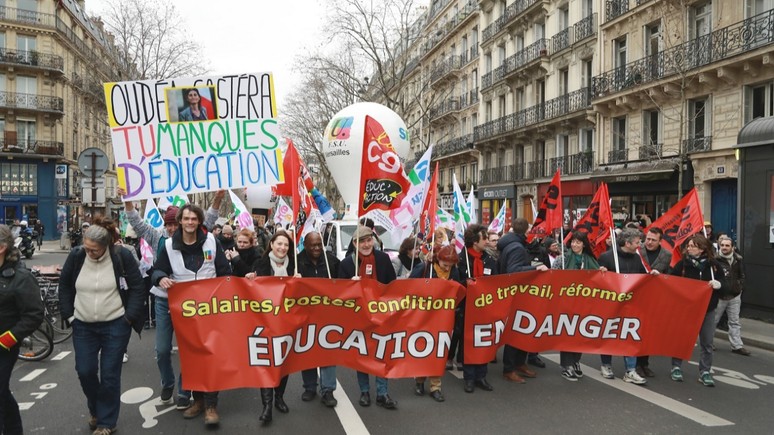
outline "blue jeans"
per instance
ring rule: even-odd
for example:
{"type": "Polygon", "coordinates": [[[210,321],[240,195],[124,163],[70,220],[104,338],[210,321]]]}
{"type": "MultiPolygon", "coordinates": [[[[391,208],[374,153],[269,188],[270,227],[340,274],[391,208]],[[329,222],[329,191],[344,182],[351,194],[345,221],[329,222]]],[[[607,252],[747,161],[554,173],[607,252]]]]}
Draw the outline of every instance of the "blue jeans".
{"type": "MultiPolygon", "coordinates": [[[[630,371],[635,370],[637,361],[637,357],[629,356],[625,356],[624,359],[625,367],[626,371],[630,371]]],[[[612,355],[600,355],[602,365],[612,365],[612,355]]]]}
{"type": "Polygon", "coordinates": [[[15,435],[23,434],[22,421],[18,405],[9,388],[10,378],[19,353],[19,346],[14,346],[8,352],[0,347],[0,434],[15,435]]]}
{"type": "MultiPolygon", "coordinates": [[[[369,392],[370,386],[369,375],[366,373],[358,371],[357,374],[357,378],[361,393],[369,392]]],[[[388,394],[388,379],[380,377],[376,376],[376,384],[377,396],[383,396],[388,394]]]]}
{"type": "MultiPolygon", "coordinates": [[[[328,391],[336,391],[336,366],[319,367],[320,375],[320,393],[323,394],[328,391]]],[[[302,370],[303,388],[308,391],[316,391],[318,377],[317,368],[302,370]]]]}
{"type": "Polygon", "coordinates": [[[96,417],[98,427],[114,428],[117,423],[120,407],[122,360],[127,348],[131,333],[131,327],[123,316],[113,321],[88,323],[77,320],[73,320],[73,345],[75,353],[76,369],[84,393],[87,399],[87,404],[90,414],[96,417]]]}
{"type": "MultiPolygon", "coordinates": [[[[162,388],[170,388],[175,386],[175,377],[171,359],[172,343],[174,330],[169,309],[168,298],[156,297],[155,300],[156,342],[155,347],[157,363],[161,377],[161,382],[162,388]]],[[[182,388],[182,374],[180,374],[178,380],[178,395],[181,397],[191,397],[191,392],[182,388]]]]}

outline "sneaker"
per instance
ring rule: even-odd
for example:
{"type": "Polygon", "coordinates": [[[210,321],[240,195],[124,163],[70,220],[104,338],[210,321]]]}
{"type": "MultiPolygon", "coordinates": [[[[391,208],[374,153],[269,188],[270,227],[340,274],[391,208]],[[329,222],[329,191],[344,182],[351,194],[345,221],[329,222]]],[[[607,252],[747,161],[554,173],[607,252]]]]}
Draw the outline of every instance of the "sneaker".
{"type": "Polygon", "coordinates": [[[337,401],[334,397],[332,391],[327,391],[322,394],[321,401],[326,407],[334,407],[337,405],[337,401]]]}
{"type": "Polygon", "coordinates": [[[574,363],[572,367],[575,375],[578,379],[580,379],[584,376],[583,375],[582,369],[580,363],[574,363]]]}
{"type": "Polygon", "coordinates": [[[92,434],[93,435],[110,435],[116,432],[116,428],[111,428],[102,427],[95,429],[92,434]]]}
{"type": "Polygon", "coordinates": [[[171,404],[173,403],[172,396],[173,398],[174,387],[167,387],[162,389],[161,395],[160,399],[162,404],[171,404]]]}
{"type": "Polygon", "coordinates": [[[188,409],[191,405],[191,401],[190,397],[184,396],[179,396],[176,405],[176,409],[182,411],[188,409]]]}
{"type": "Polygon", "coordinates": [[[603,378],[608,379],[614,379],[615,377],[614,373],[611,366],[607,365],[602,365],[601,368],[601,374],[603,378]]]}
{"type": "Polygon", "coordinates": [[[682,372],[680,367],[676,366],[672,368],[670,375],[672,380],[677,382],[681,382],[683,381],[683,377],[682,372]]]}
{"type": "Polygon", "coordinates": [[[730,352],[737,354],[745,356],[750,356],[751,354],[751,352],[743,347],[736,349],[732,349],[732,351],[730,352]]]}
{"type": "Polygon", "coordinates": [[[567,367],[563,369],[561,374],[563,378],[564,378],[569,381],[573,381],[574,382],[579,380],[579,379],[576,375],[572,367],[567,367]]]}
{"type": "Polygon", "coordinates": [[[702,372],[698,380],[698,382],[702,383],[705,386],[709,387],[713,387],[715,386],[714,381],[709,371],[705,371],[703,372],[702,372]]]}
{"type": "Polygon", "coordinates": [[[454,365],[452,360],[447,360],[446,363],[445,369],[450,371],[454,369],[454,365]]]}
{"type": "Polygon", "coordinates": [[[627,371],[623,378],[624,381],[629,383],[633,383],[637,385],[643,385],[647,383],[648,382],[635,371],[637,370],[631,370],[627,371]]]}
{"type": "Polygon", "coordinates": [[[129,359],[128,353],[124,353],[123,356],[122,363],[127,363],[129,359]]]}
{"type": "Polygon", "coordinates": [[[456,370],[459,371],[463,371],[464,367],[464,366],[463,362],[459,362],[459,361],[455,363],[456,367],[456,370]]]}

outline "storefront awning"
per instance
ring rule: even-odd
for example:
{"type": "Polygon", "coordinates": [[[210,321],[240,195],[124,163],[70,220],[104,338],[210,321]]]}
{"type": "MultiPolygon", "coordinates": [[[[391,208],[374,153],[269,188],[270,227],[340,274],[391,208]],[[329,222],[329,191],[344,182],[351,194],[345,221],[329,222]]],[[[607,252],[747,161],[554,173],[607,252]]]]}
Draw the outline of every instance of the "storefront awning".
{"type": "Polygon", "coordinates": [[[735,148],[743,148],[770,144],[774,144],[774,116],[769,117],[764,117],[756,119],[746,124],[740,131],[738,135],[737,144],[732,147],[735,148]]]}
{"type": "Polygon", "coordinates": [[[674,167],[669,169],[659,169],[655,170],[634,172],[625,170],[613,172],[607,174],[602,173],[593,175],[590,177],[596,181],[601,181],[609,184],[612,183],[622,183],[648,181],[665,180],[671,178],[675,172],[674,167]]]}

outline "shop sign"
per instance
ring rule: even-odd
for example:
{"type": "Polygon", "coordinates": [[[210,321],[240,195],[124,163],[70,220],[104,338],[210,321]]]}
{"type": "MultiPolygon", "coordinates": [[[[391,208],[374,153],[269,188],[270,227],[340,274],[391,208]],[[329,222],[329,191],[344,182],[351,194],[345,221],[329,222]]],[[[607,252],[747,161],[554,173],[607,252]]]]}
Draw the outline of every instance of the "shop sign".
{"type": "Polygon", "coordinates": [[[512,186],[505,186],[484,188],[480,188],[478,192],[479,196],[479,199],[496,199],[515,198],[515,187],[511,185],[512,186]]]}

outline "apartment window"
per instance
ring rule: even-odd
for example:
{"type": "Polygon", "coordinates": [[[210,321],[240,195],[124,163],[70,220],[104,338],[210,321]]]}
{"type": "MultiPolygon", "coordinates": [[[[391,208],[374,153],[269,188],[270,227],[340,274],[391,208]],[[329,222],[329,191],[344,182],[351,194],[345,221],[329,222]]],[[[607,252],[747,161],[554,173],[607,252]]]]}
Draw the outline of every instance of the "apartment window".
{"type": "Polygon", "coordinates": [[[36,0],[17,0],[17,5],[18,9],[26,11],[30,11],[37,12],[38,10],[38,1],[36,0]]]}
{"type": "Polygon", "coordinates": [[[467,124],[468,118],[463,116],[460,122],[460,129],[462,133],[462,135],[464,135],[468,134],[468,122],[467,124]]]}
{"type": "Polygon", "coordinates": [[[504,117],[506,114],[506,99],[505,95],[501,95],[498,99],[499,109],[499,117],[504,117]]]}
{"type": "Polygon", "coordinates": [[[478,163],[472,163],[471,166],[471,179],[473,183],[477,183],[478,181],[478,163]]]}
{"type": "Polygon", "coordinates": [[[523,33],[517,33],[514,38],[514,52],[518,52],[524,49],[524,37],[523,33]]]}
{"type": "Polygon", "coordinates": [[[615,67],[622,67],[626,65],[627,61],[627,39],[625,35],[624,37],[614,40],[613,45],[614,43],[615,67]]]}
{"type": "Polygon", "coordinates": [[[704,98],[692,100],[688,101],[689,131],[689,138],[702,138],[708,135],[709,119],[709,114],[708,112],[710,108],[708,98],[704,98]]]}
{"type": "Polygon", "coordinates": [[[491,168],[492,168],[492,153],[491,151],[487,151],[484,156],[484,169],[487,170],[491,168]]]}
{"type": "Polygon", "coordinates": [[[754,119],[774,115],[774,82],[764,84],[745,87],[745,123],[754,119]]]}
{"type": "Polygon", "coordinates": [[[626,149],[626,129],[627,125],[625,116],[612,119],[613,123],[612,138],[613,139],[612,148],[614,151],[618,151],[626,149]]]}
{"type": "Polygon", "coordinates": [[[487,52],[484,57],[485,63],[485,69],[486,73],[490,73],[492,70],[492,57],[491,53],[487,52]]]}
{"type": "Polygon", "coordinates": [[[25,51],[36,51],[36,37],[32,36],[22,35],[17,35],[17,49],[25,51]]]}
{"type": "Polygon", "coordinates": [[[17,118],[16,123],[17,138],[17,142],[21,147],[27,148],[32,145],[33,145],[36,139],[36,121],[29,119],[21,119],[17,118]]]}
{"type": "Polygon", "coordinates": [[[568,93],[569,83],[569,68],[559,70],[558,78],[558,95],[564,95],[568,93]]]}
{"type": "Polygon", "coordinates": [[[461,54],[465,55],[467,53],[468,47],[468,41],[467,36],[463,36],[461,42],[460,46],[461,54]]]}
{"type": "Polygon", "coordinates": [[[564,30],[568,28],[569,24],[569,5],[565,5],[559,9],[558,17],[559,21],[559,29],[564,30]]]}
{"type": "Polygon", "coordinates": [[[524,162],[524,146],[520,145],[516,145],[514,148],[514,164],[519,165],[523,164],[524,162]]]}
{"type": "Polygon", "coordinates": [[[506,154],[504,149],[499,149],[497,152],[497,158],[496,167],[502,167],[507,165],[508,163],[506,160],[506,154]]]}
{"type": "Polygon", "coordinates": [[[579,148],[581,152],[587,153],[593,151],[594,132],[595,131],[591,128],[580,129],[579,136],[579,142],[580,140],[579,148]]]}
{"type": "Polygon", "coordinates": [[[689,28],[690,38],[693,39],[708,35],[711,33],[712,25],[712,4],[709,0],[692,6],[689,12],[689,28]]]}
{"type": "MultiPolygon", "coordinates": [[[[648,155],[661,155],[658,149],[661,143],[661,115],[659,110],[645,110],[643,113],[643,139],[644,137],[643,145],[648,155]]],[[[641,158],[645,158],[642,155],[641,158]]]]}
{"type": "Polygon", "coordinates": [[[491,101],[490,101],[486,103],[485,110],[485,122],[488,122],[492,120],[492,105],[491,101]]]}
{"type": "Polygon", "coordinates": [[[475,128],[477,125],[478,127],[478,118],[477,113],[473,113],[471,117],[471,122],[472,128],[475,128]]]}
{"type": "Polygon", "coordinates": [[[478,25],[471,30],[471,35],[470,33],[471,39],[471,48],[477,48],[478,46],[478,25]]]}
{"type": "Polygon", "coordinates": [[[445,187],[445,175],[446,171],[444,168],[440,168],[439,170],[438,179],[438,185],[442,190],[444,185],[445,187]]]}
{"type": "Polygon", "coordinates": [[[593,0],[583,0],[582,3],[582,15],[584,18],[592,15],[593,13],[593,0]]]}
{"type": "Polygon", "coordinates": [[[515,95],[515,100],[516,106],[514,112],[516,112],[525,108],[526,106],[524,87],[521,87],[516,90],[515,95]]]}
{"type": "Polygon", "coordinates": [[[477,69],[473,69],[470,76],[471,78],[472,89],[477,90],[479,86],[478,81],[478,76],[477,69]]]}
{"type": "Polygon", "coordinates": [[[581,69],[582,67],[581,76],[582,87],[591,88],[593,75],[592,72],[592,59],[584,59],[581,63],[581,69]]]}
{"type": "Polygon", "coordinates": [[[506,60],[506,49],[504,44],[498,46],[498,56],[499,64],[504,64],[506,60]]]}
{"type": "Polygon", "coordinates": [[[540,23],[535,23],[534,28],[535,41],[542,39],[545,37],[545,25],[546,24],[538,22],[540,23]]]}
{"type": "Polygon", "coordinates": [[[6,90],[6,78],[5,74],[1,74],[0,72],[0,92],[5,92],[6,90]]]}
{"type": "Polygon", "coordinates": [[[748,18],[772,9],[774,9],[774,0],[747,0],[746,4],[747,8],[747,16],[748,18]]]}
{"type": "Polygon", "coordinates": [[[5,34],[4,32],[0,32],[0,47],[3,47],[3,49],[6,45],[6,41],[5,34]]]}
{"type": "Polygon", "coordinates": [[[562,157],[570,155],[569,148],[569,135],[563,134],[559,134],[561,135],[557,135],[556,142],[556,157],[562,157]]]}
{"type": "Polygon", "coordinates": [[[467,165],[464,165],[464,164],[460,166],[460,175],[459,182],[462,183],[467,183],[467,165]]]}

